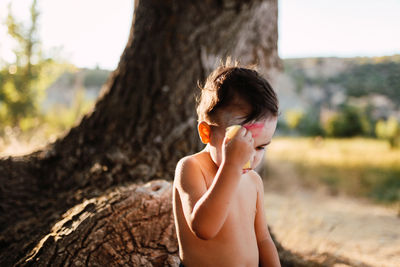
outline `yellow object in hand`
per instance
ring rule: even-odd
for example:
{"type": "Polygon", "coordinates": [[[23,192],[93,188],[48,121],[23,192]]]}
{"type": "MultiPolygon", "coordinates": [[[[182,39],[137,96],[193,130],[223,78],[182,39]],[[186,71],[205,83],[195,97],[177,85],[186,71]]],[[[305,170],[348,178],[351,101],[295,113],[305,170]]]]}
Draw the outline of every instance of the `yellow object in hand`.
{"type": "MultiPolygon", "coordinates": [[[[226,136],[230,139],[234,138],[238,131],[242,126],[238,125],[233,125],[226,128],[226,136]]],[[[251,169],[251,165],[249,160],[243,167],[243,169],[251,169]]]]}

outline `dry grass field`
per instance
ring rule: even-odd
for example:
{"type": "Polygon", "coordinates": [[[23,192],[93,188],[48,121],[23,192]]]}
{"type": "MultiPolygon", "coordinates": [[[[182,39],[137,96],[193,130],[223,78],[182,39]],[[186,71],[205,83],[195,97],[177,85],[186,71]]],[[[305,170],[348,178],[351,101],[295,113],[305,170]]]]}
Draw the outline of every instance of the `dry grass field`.
{"type": "Polygon", "coordinates": [[[360,138],[350,139],[294,138],[278,138],[273,140],[267,154],[267,169],[277,169],[282,163],[291,165],[300,176],[302,183],[311,187],[318,187],[322,185],[328,188],[332,194],[341,193],[345,193],[351,196],[366,197],[380,202],[393,203],[400,200],[400,148],[391,149],[389,143],[381,140],[360,138]]]}
{"type": "MultiPolygon", "coordinates": [[[[373,140],[357,139],[337,140],[276,138],[267,152],[267,164],[262,172],[265,185],[265,201],[267,217],[270,226],[277,237],[285,247],[308,258],[323,262],[327,255],[348,260],[350,266],[400,266],[400,248],[399,185],[400,149],[393,150],[384,142],[373,140]],[[392,181],[393,187],[383,181],[392,181]],[[393,194],[389,198],[384,194],[393,194]]],[[[339,266],[349,266],[344,264],[339,266]]]]}

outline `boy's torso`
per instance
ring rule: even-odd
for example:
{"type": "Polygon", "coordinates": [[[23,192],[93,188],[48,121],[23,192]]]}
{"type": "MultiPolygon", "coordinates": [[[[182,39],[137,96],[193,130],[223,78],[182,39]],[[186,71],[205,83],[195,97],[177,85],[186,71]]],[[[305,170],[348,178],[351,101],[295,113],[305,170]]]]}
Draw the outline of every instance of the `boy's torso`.
{"type": "MultiPolygon", "coordinates": [[[[256,177],[254,173],[250,172],[242,176],[236,193],[230,204],[229,212],[225,222],[217,236],[210,240],[203,240],[196,237],[190,230],[185,220],[180,203],[175,203],[177,210],[177,215],[180,251],[180,256],[184,261],[185,265],[194,266],[206,266],[211,264],[214,266],[258,266],[258,250],[254,228],[254,221],[256,213],[257,190],[255,182],[256,177]]],[[[203,151],[193,156],[199,165],[206,183],[207,189],[211,186],[216,173],[215,166],[210,165],[211,158],[207,151],[203,151]]],[[[178,196],[175,201],[180,201],[178,196]]]]}

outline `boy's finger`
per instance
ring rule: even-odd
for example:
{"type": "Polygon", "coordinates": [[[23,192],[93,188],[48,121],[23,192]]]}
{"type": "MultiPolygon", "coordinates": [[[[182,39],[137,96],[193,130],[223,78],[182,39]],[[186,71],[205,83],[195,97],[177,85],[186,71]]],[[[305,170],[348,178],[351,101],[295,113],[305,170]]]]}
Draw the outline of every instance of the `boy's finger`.
{"type": "Polygon", "coordinates": [[[245,135],[243,135],[247,138],[252,138],[252,132],[249,130],[243,127],[243,128],[245,131],[245,135]]]}
{"type": "Polygon", "coordinates": [[[228,127],[227,126],[225,136],[230,139],[232,139],[238,134],[243,135],[243,131],[242,133],[241,131],[243,127],[239,125],[233,125],[228,127]]]}
{"type": "Polygon", "coordinates": [[[240,127],[237,131],[235,135],[231,137],[233,138],[232,139],[236,136],[240,137],[244,137],[246,134],[246,129],[244,127],[240,127]]]}

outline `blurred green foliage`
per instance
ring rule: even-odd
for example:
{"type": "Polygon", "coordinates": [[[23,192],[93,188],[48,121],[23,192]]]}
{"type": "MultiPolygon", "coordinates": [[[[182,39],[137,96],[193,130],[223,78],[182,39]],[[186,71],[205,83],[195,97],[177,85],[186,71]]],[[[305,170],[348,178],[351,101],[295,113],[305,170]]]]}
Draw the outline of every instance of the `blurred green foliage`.
{"type": "Polygon", "coordinates": [[[7,19],[3,22],[8,30],[8,35],[14,44],[13,51],[15,58],[11,63],[0,58],[0,153],[12,143],[21,142],[29,146],[30,140],[35,139],[34,143],[44,144],[52,140],[70,128],[86,113],[94,106],[95,96],[86,97],[84,86],[100,87],[108,77],[109,72],[105,70],[80,70],[71,64],[62,59],[56,54],[45,56],[48,52],[42,50],[38,31],[39,13],[36,0],[32,0],[30,7],[30,16],[22,24],[13,13],[11,2],[8,7],[7,19]],[[71,106],[64,106],[56,102],[49,108],[43,109],[43,102],[46,97],[46,89],[62,76],[63,78],[63,87],[67,81],[66,87],[73,88],[73,101],[71,106]],[[77,78],[78,74],[82,74],[82,81],[77,78]]]}
{"type": "Polygon", "coordinates": [[[294,109],[290,109],[285,112],[284,117],[284,121],[279,121],[278,130],[288,133],[291,132],[304,136],[321,136],[325,135],[324,129],[322,128],[319,117],[319,113],[314,109],[310,109],[306,112],[299,110],[294,109]]]}
{"type": "Polygon", "coordinates": [[[315,108],[311,108],[306,112],[299,110],[289,110],[285,112],[283,120],[280,121],[279,130],[287,134],[293,132],[302,136],[316,136],[339,137],[339,138],[346,137],[364,136],[369,137],[374,137],[372,130],[374,123],[364,110],[354,106],[348,105],[344,105],[326,121],[322,122],[319,115],[319,111],[315,108]]]}
{"type": "Polygon", "coordinates": [[[20,119],[30,116],[35,116],[38,108],[38,100],[43,92],[38,87],[37,83],[40,71],[43,66],[47,64],[47,60],[42,58],[39,40],[37,34],[38,19],[39,13],[37,7],[37,1],[34,0],[30,8],[30,25],[25,25],[17,20],[12,13],[11,2],[8,7],[8,15],[5,23],[7,27],[9,36],[15,41],[16,45],[14,49],[15,61],[11,63],[3,62],[4,66],[0,72],[0,118],[3,124],[10,124],[14,126],[18,126],[20,119]]]}
{"type": "Polygon", "coordinates": [[[12,63],[1,60],[0,71],[0,126],[0,134],[4,133],[4,127],[16,127],[23,131],[26,131],[38,126],[43,116],[40,111],[40,105],[45,96],[45,89],[57,79],[60,75],[66,71],[76,71],[75,67],[68,63],[56,60],[52,58],[44,57],[43,52],[38,34],[38,23],[39,13],[36,0],[33,0],[30,9],[30,15],[29,22],[23,23],[18,21],[12,12],[11,2],[8,7],[8,15],[5,24],[7,27],[9,36],[14,41],[15,45],[13,52],[15,59],[12,63]]]}
{"type": "Polygon", "coordinates": [[[398,121],[393,117],[391,117],[387,120],[379,120],[376,124],[375,130],[376,132],[376,136],[381,139],[388,140],[392,148],[393,147],[399,147],[400,145],[400,125],[398,121]]]}
{"type": "Polygon", "coordinates": [[[308,136],[324,136],[325,134],[324,130],[320,122],[320,119],[319,112],[311,107],[306,113],[303,113],[303,115],[300,120],[297,129],[301,135],[308,136]]]}
{"type": "Polygon", "coordinates": [[[285,116],[286,122],[289,128],[292,129],[297,129],[301,120],[304,115],[302,111],[298,110],[290,109],[285,112],[285,116]]]}
{"type": "Polygon", "coordinates": [[[350,137],[367,135],[369,131],[370,127],[367,119],[360,110],[355,107],[351,106],[344,106],[339,112],[327,121],[323,127],[327,136],[334,137],[350,137]]]}

